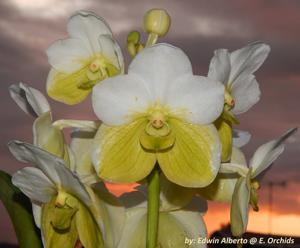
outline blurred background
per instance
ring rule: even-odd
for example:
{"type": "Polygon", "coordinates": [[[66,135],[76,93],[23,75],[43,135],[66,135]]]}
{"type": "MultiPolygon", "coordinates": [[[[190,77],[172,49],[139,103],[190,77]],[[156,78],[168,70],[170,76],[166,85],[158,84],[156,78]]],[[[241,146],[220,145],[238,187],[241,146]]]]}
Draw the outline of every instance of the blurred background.
{"type": "MultiPolygon", "coordinates": [[[[242,124],[237,128],[249,131],[252,135],[251,142],[243,148],[249,158],[258,146],[280,135],[289,128],[299,126],[300,120],[300,1],[294,0],[259,0],[245,1],[233,0],[229,1],[205,0],[173,1],[109,0],[4,0],[0,2],[0,112],[1,120],[0,169],[12,173],[23,166],[16,162],[9,153],[6,144],[11,138],[32,142],[32,118],[24,114],[9,97],[8,85],[22,81],[40,90],[45,93],[45,83],[49,67],[45,51],[53,41],[66,37],[66,25],[69,16],[78,10],[91,10],[107,20],[125,53],[126,36],[129,31],[134,30],[142,31],[142,19],[145,12],[152,8],[165,8],[172,17],[172,25],[169,34],[164,40],[183,49],[191,59],[195,74],[207,75],[209,62],[215,49],[224,48],[235,50],[253,41],[260,40],[269,44],[272,50],[268,59],[256,74],[262,93],[261,101],[245,114],[239,116],[242,124]]],[[[300,236],[300,158],[300,133],[290,138],[285,152],[266,175],[260,191],[259,213],[251,212],[248,230],[253,232],[300,236]]],[[[95,119],[89,99],[73,108],[50,100],[55,118],[95,119]]],[[[213,232],[229,222],[229,206],[224,204],[209,203],[209,210],[205,217],[209,234],[213,232]]],[[[16,243],[14,232],[3,206],[0,202],[0,242],[16,243]]],[[[124,188],[114,187],[115,191],[119,192],[124,188]]]]}

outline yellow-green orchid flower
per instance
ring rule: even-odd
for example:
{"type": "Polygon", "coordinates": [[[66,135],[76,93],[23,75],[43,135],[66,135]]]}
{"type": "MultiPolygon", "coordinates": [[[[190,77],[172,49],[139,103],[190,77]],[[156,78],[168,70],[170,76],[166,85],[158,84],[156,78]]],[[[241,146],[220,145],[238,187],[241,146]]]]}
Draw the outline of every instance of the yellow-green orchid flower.
{"type": "Polygon", "coordinates": [[[122,230],[124,223],[125,213],[123,208],[113,196],[105,189],[104,184],[97,184],[92,187],[88,187],[82,184],[76,175],[67,168],[63,160],[35,146],[17,141],[13,141],[9,143],[9,149],[19,161],[29,163],[37,167],[26,167],[18,171],[13,175],[12,182],[37,205],[41,208],[40,215],[35,217],[41,229],[45,247],[59,247],[74,248],[75,244],[79,242],[86,248],[103,247],[113,248],[117,246],[119,241],[117,236],[122,230]]]}
{"type": "Polygon", "coordinates": [[[260,93],[259,86],[253,74],[261,65],[267,57],[270,51],[270,46],[260,42],[255,42],[235,51],[229,53],[227,49],[219,49],[214,52],[214,56],[211,60],[209,68],[208,77],[212,79],[223,83],[225,87],[225,96],[224,109],[223,113],[215,123],[220,135],[222,146],[222,162],[226,162],[230,160],[232,143],[232,124],[238,124],[238,121],[235,116],[236,115],[243,113],[250,109],[255,103],[257,103],[260,97],[260,93]]]}
{"type": "Polygon", "coordinates": [[[100,84],[94,87],[92,97],[93,109],[97,116],[103,123],[100,127],[95,137],[93,160],[95,168],[101,178],[113,182],[135,182],[143,179],[151,172],[157,161],[163,172],[170,181],[186,187],[203,187],[211,183],[217,174],[220,164],[220,152],[221,148],[217,131],[211,123],[222,113],[224,98],[224,85],[204,77],[193,75],[191,63],[182,50],[167,44],[158,44],[143,50],[135,57],[129,67],[128,75],[122,75],[107,79],[100,84]]]}
{"type": "Polygon", "coordinates": [[[47,80],[47,91],[50,97],[56,100],[72,105],[83,101],[90,92],[95,84],[108,77],[114,76],[124,71],[124,63],[121,49],[114,39],[111,31],[107,23],[100,17],[91,12],[85,12],[81,11],[71,17],[68,23],[67,28],[70,38],[56,41],[48,48],[47,53],[49,61],[52,67],[47,80]]]}
{"type": "Polygon", "coordinates": [[[258,148],[251,159],[248,167],[244,157],[241,152],[237,153],[230,163],[225,163],[221,165],[220,172],[215,181],[209,186],[207,191],[203,190],[201,195],[213,200],[227,202],[231,202],[231,212],[230,216],[231,222],[231,231],[234,236],[241,236],[246,231],[248,220],[248,209],[250,204],[255,211],[258,211],[258,193],[257,191],[260,187],[259,179],[261,180],[263,174],[284,150],[284,146],[283,142],[293,134],[298,129],[291,129],[284,134],[279,138],[262,145],[258,148]]]}
{"type": "MultiPolygon", "coordinates": [[[[198,238],[205,238],[207,235],[206,227],[202,217],[207,209],[206,202],[198,198],[195,198],[184,205],[174,208],[174,205],[171,203],[177,200],[172,200],[170,195],[166,198],[161,195],[158,232],[157,247],[164,248],[178,248],[191,247],[196,248],[205,247],[207,245],[196,242],[190,242],[190,240],[198,241],[198,238]]],[[[126,222],[118,248],[128,248],[137,247],[142,248],[146,247],[147,206],[146,197],[143,193],[136,191],[134,192],[128,193],[121,196],[121,199],[127,208],[126,215],[126,222]]],[[[176,197],[174,193],[172,197],[176,197]]]]}
{"type": "Polygon", "coordinates": [[[38,90],[31,87],[23,83],[19,83],[10,86],[9,90],[10,94],[13,99],[22,110],[26,113],[36,118],[33,124],[33,144],[57,156],[66,160],[67,164],[69,164],[69,154],[68,147],[65,145],[64,136],[61,130],[55,126],[53,124],[52,116],[50,106],[47,100],[43,94],[38,90]]]}

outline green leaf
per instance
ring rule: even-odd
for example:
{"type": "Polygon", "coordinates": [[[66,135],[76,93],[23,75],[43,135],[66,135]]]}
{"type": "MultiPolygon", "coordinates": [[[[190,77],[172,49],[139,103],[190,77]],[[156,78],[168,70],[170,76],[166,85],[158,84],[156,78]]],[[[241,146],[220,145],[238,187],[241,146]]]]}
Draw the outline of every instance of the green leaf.
{"type": "Polygon", "coordinates": [[[11,176],[5,172],[0,171],[0,199],[3,203],[8,212],[14,227],[19,244],[19,248],[37,248],[42,247],[42,244],[39,231],[35,225],[34,220],[32,213],[32,207],[30,202],[28,198],[16,187],[11,183],[11,176]]]}

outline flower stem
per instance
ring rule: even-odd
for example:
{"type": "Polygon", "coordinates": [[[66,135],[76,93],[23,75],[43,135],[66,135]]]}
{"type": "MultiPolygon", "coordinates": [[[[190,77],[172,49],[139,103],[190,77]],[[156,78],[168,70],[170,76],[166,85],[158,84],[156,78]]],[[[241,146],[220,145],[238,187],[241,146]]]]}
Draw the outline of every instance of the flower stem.
{"type": "Polygon", "coordinates": [[[157,34],[151,33],[150,33],[147,40],[145,47],[149,47],[153,45],[157,42],[158,36],[157,34]]]}
{"type": "Polygon", "coordinates": [[[151,173],[148,177],[148,202],[147,223],[147,230],[146,247],[149,248],[156,248],[157,246],[158,227],[159,215],[159,202],[160,186],[159,175],[160,171],[158,166],[155,166],[155,167],[151,173]]]}

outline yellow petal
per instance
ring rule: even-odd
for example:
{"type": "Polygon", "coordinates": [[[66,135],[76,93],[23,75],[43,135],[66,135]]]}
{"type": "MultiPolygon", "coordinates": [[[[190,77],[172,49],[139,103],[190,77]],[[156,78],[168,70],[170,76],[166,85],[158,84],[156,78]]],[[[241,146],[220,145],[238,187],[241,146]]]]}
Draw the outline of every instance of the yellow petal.
{"type": "Polygon", "coordinates": [[[175,183],[185,187],[205,187],[213,181],[218,171],[220,164],[220,158],[221,148],[217,131],[213,125],[204,126],[191,124],[175,119],[171,119],[169,123],[172,130],[176,136],[176,140],[173,147],[163,152],[158,152],[157,157],[161,168],[168,179],[175,183]]]}
{"type": "Polygon", "coordinates": [[[226,162],[230,160],[231,155],[232,151],[232,127],[230,123],[222,118],[218,118],[214,123],[218,131],[222,146],[222,159],[221,157],[222,162],[226,162]]]}
{"type": "Polygon", "coordinates": [[[146,177],[150,173],[154,166],[156,161],[155,153],[145,151],[140,144],[140,136],[144,129],[147,123],[147,119],[139,119],[127,125],[112,127],[104,125],[101,125],[95,137],[94,148],[94,166],[100,177],[108,181],[122,183],[129,183],[138,181],[146,177]]]}
{"type": "Polygon", "coordinates": [[[83,68],[78,71],[71,74],[67,74],[59,72],[54,69],[50,70],[47,80],[47,92],[49,96],[56,100],[67,104],[72,105],[76,104],[84,100],[91,91],[92,87],[84,88],[80,87],[81,84],[89,83],[89,80],[86,74],[87,68],[83,68]]]}
{"type": "Polygon", "coordinates": [[[78,212],[76,214],[75,219],[76,223],[76,227],[79,237],[80,240],[83,246],[84,247],[88,248],[92,248],[96,247],[99,248],[103,248],[104,246],[101,232],[98,226],[90,212],[83,204],[80,204],[78,212]]]}

